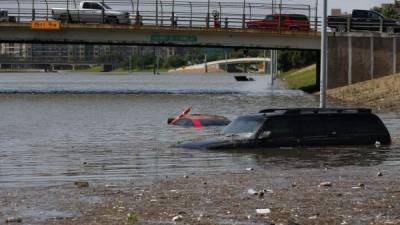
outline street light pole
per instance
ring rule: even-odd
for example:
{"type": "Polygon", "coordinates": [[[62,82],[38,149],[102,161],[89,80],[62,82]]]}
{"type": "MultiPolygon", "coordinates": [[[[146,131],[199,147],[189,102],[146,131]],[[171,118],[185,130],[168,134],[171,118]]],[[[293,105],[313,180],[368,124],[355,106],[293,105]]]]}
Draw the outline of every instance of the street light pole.
{"type": "Polygon", "coordinates": [[[321,74],[320,83],[320,108],[326,108],[326,97],[327,77],[327,49],[328,45],[327,28],[327,0],[323,0],[323,16],[322,20],[321,41],[321,67],[320,76],[321,74]]]}

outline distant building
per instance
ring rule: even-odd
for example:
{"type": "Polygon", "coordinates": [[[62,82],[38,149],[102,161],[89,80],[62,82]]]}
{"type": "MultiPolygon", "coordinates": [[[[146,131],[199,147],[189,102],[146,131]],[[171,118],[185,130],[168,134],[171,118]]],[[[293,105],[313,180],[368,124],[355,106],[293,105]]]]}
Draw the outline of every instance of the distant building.
{"type": "Polygon", "coordinates": [[[331,11],[331,15],[334,16],[339,16],[343,15],[342,11],[340,10],[342,9],[332,9],[331,11]]]}
{"type": "Polygon", "coordinates": [[[31,46],[30,44],[12,43],[1,43],[0,46],[0,55],[4,57],[17,58],[30,58],[31,56],[31,46]]]}

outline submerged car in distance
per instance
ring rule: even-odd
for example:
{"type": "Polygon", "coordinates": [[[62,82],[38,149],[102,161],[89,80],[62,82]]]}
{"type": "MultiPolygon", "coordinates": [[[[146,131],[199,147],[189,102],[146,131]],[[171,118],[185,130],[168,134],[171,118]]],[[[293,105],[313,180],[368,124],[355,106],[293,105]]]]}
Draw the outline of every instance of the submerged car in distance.
{"type": "Polygon", "coordinates": [[[372,113],[371,109],[329,109],[308,108],[304,109],[269,109],[263,110],[256,114],[241,116],[226,126],[221,136],[214,139],[189,142],[185,142],[177,145],[176,147],[195,149],[243,149],[266,148],[293,147],[311,147],[334,146],[364,146],[373,145],[386,146],[391,144],[391,137],[386,127],[377,115],[372,113]]]}
{"type": "Polygon", "coordinates": [[[228,125],[231,121],[225,117],[217,115],[203,114],[190,114],[193,108],[189,107],[184,110],[184,111],[174,118],[168,118],[168,119],[167,123],[170,125],[174,125],[186,127],[192,127],[199,128],[211,126],[224,126],[228,125]]]}
{"type": "Polygon", "coordinates": [[[254,20],[246,23],[248,29],[258,29],[269,30],[278,31],[276,30],[285,31],[306,31],[306,32],[310,31],[310,23],[308,17],[304,15],[300,14],[274,14],[270,15],[267,15],[264,19],[260,20],[254,20]]]}

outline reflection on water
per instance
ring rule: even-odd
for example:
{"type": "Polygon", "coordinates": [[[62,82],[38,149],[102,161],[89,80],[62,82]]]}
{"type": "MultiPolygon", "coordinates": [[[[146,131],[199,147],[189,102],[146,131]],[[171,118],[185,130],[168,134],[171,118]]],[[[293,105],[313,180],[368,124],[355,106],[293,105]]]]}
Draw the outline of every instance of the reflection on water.
{"type": "MultiPolygon", "coordinates": [[[[158,179],[163,176],[205,172],[212,173],[223,171],[241,170],[246,167],[307,167],[357,165],[365,166],[380,164],[398,165],[400,155],[397,142],[391,149],[351,149],[265,150],[261,152],[242,152],[198,151],[177,149],[169,147],[179,141],[208,136],[220,132],[221,128],[195,129],[170,126],[166,125],[166,119],[178,113],[187,106],[193,106],[195,112],[219,114],[232,119],[237,115],[255,112],[267,107],[314,107],[318,105],[318,98],[296,91],[291,91],[280,88],[270,89],[267,77],[256,77],[256,82],[236,82],[231,75],[169,75],[153,76],[148,74],[120,75],[46,74],[0,74],[0,125],[0,182],[1,186],[26,185],[45,185],[80,179],[88,179],[101,182],[158,179]],[[30,92],[47,94],[26,94],[30,92]]],[[[385,113],[381,115],[394,137],[399,137],[399,115],[385,113]]]]}

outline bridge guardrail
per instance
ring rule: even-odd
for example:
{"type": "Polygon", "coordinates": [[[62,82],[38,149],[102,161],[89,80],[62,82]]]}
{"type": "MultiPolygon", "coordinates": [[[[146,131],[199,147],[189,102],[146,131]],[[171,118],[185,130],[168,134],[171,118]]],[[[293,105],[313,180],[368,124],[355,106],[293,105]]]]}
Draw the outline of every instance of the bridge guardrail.
{"type": "MultiPolygon", "coordinates": [[[[292,4],[287,3],[277,4],[262,2],[249,2],[245,0],[241,2],[210,1],[154,0],[149,1],[145,0],[97,0],[107,4],[116,10],[126,11],[130,13],[130,24],[148,26],[146,25],[177,27],[221,29],[226,28],[247,29],[246,23],[253,20],[259,20],[264,19],[267,14],[302,14],[308,17],[312,31],[318,31],[320,24],[320,19],[317,15],[317,11],[316,7],[312,5],[292,4]]],[[[67,9],[68,13],[74,10],[78,10],[79,16],[79,0],[2,0],[0,3],[0,8],[8,11],[11,16],[15,16],[17,23],[26,23],[35,20],[50,20],[54,19],[52,15],[52,8],[62,7],[67,9]]],[[[280,33],[283,29],[279,26],[277,29],[271,30],[280,33]]],[[[71,22],[69,14],[68,20],[63,22],[69,23],[71,22]]]]}

